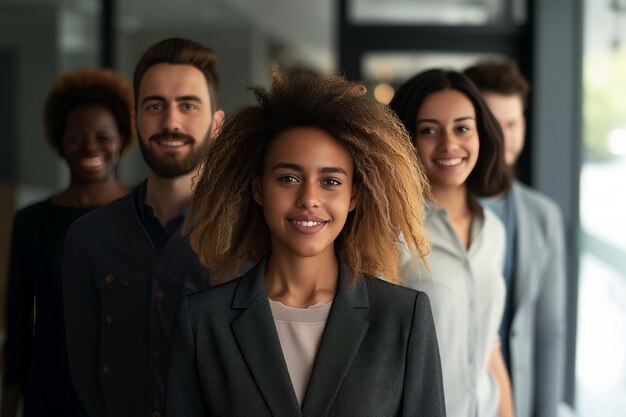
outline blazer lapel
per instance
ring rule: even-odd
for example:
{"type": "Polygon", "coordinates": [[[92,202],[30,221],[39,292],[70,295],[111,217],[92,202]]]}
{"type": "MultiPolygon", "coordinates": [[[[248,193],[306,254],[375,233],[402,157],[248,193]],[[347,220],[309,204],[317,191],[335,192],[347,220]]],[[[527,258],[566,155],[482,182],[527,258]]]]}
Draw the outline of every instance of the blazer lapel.
{"type": "Polygon", "coordinates": [[[369,304],[366,284],[363,277],[353,289],[348,282],[348,271],[342,267],[338,292],[334,300],[333,304],[317,355],[303,404],[302,412],[303,416],[318,416],[327,415],[360,347],[362,341],[368,329],[369,324],[366,318],[369,304]]]}
{"type": "Polygon", "coordinates": [[[519,193],[518,186],[514,183],[511,190],[513,194],[515,214],[516,218],[516,236],[515,240],[516,250],[515,259],[516,259],[514,283],[514,296],[513,319],[518,308],[525,298],[529,283],[531,262],[520,262],[520,260],[534,259],[529,254],[530,249],[529,245],[531,241],[527,238],[528,229],[526,208],[522,204],[522,199],[519,193]]]}
{"type": "Polygon", "coordinates": [[[264,287],[264,275],[266,260],[262,260],[242,278],[234,297],[233,308],[246,310],[232,323],[232,329],[242,354],[259,389],[274,416],[301,416],[301,411],[291,381],[284,358],[267,298],[264,287]]]}

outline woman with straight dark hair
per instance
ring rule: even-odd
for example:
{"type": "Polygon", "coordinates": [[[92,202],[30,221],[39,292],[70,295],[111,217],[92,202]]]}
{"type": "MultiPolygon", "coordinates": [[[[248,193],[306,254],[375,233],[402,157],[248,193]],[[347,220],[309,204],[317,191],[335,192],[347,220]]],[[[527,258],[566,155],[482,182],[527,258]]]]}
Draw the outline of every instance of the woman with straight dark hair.
{"type": "Polygon", "coordinates": [[[505,248],[504,227],[495,215],[480,205],[477,197],[498,194],[510,186],[503,157],[503,140],[500,128],[471,81],[458,72],[433,69],[418,74],[400,87],[390,104],[407,129],[432,186],[432,200],[427,203],[426,228],[432,243],[432,251],[427,258],[430,269],[413,267],[410,254],[404,252],[403,270],[409,286],[426,292],[431,299],[441,354],[447,413],[456,417],[478,417],[511,416],[513,412],[509,380],[500,351],[498,333],[505,297],[505,287],[501,271],[505,248]]]}

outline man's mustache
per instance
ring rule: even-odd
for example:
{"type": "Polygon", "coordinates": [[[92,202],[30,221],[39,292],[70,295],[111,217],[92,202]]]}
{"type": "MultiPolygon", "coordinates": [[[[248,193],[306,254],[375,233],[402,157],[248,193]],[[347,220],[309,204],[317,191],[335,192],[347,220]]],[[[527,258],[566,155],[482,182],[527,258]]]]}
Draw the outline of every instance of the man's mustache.
{"type": "Polygon", "coordinates": [[[154,135],[149,138],[150,141],[161,141],[169,139],[178,140],[182,140],[188,143],[195,143],[195,139],[190,135],[185,134],[177,132],[171,132],[167,130],[166,130],[154,135]]]}

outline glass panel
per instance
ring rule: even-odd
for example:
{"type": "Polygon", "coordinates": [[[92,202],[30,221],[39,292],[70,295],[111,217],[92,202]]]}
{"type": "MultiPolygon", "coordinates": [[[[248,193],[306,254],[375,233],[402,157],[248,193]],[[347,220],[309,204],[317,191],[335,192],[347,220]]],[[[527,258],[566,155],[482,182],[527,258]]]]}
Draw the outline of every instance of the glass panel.
{"type": "Polygon", "coordinates": [[[348,12],[349,20],[354,23],[407,24],[440,25],[483,25],[488,23],[501,22],[523,23],[525,19],[526,0],[348,0],[348,12]]]}
{"type": "Polygon", "coordinates": [[[361,64],[363,81],[368,89],[368,93],[380,102],[387,104],[393,95],[395,89],[408,79],[424,70],[432,68],[446,68],[460,71],[480,60],[490,58],[499,58],[493,54],[459,53],[447,53],[423,51],[422,52],[384,53],[374,52],[363,55],[361,64]]]}
{"type": "Polygon", "coordinates": [[[624,280],[624,271],[617,271],[611,268],[604,262],[593,256],[583,254],[581,258],[579,311],[576,373],[577,379],[577,411],[581,417],[621,417],[626,409],[626,280],[624,280]]]}
{"type": "Polygon", "coordinates": [[[594,0],[585,0],[584,21],[585,31],[583,63],[584,117],[583,149],[580,188],[581,251],[576,376],[577,410],[581,417],[613,417],[622,416],[626,407],[626,232],[626,194],[623,183],[626,176],[626,111],[626,34],[620,29],[626,22],[626,1],[620,0],[601,2],[594,0]]]}

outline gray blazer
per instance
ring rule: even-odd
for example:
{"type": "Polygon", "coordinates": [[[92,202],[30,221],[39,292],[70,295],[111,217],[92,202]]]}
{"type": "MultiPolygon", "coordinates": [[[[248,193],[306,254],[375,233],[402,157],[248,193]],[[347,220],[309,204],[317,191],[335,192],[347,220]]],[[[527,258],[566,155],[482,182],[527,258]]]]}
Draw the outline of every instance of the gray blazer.
{"type": "Polygon", "coordinates": [[[446,416],[440,362],[432,314],[426,295],[373,278],[362,278],[354,288],[348,284],[345,270],[341,272],[339,289],[333,303],[302,406],[298,404],[282,352],[264,285],[265,259],[241,278],[183,298],[173,330],[166,386],[165,417],[234,416],[315,416],[446,416]]]}
{"type": "Polygon", "coordinates": [[[546,197],[518,182],[514,182],[512,189],[516,216],[516,246],[513,314],[509,339],[511,360],[511,371],[516,417],[556,417],[558,404],[562,395],[563,363],[566,325],[565,316],[565,285],[564,234],[561,215],[557,205],[546,197]]]}

